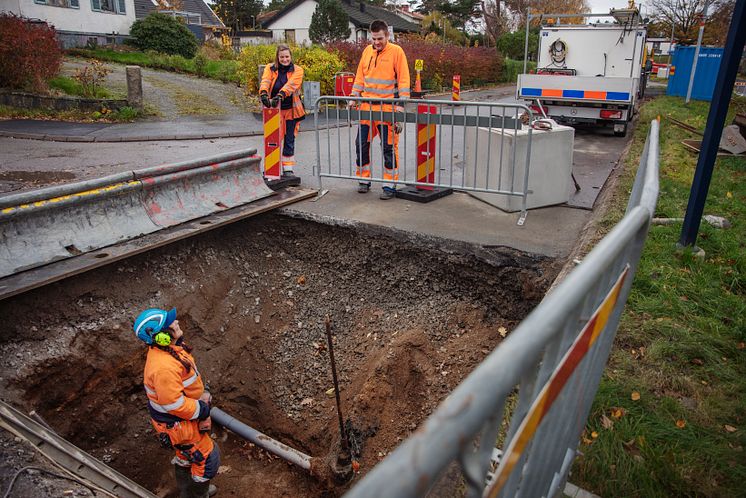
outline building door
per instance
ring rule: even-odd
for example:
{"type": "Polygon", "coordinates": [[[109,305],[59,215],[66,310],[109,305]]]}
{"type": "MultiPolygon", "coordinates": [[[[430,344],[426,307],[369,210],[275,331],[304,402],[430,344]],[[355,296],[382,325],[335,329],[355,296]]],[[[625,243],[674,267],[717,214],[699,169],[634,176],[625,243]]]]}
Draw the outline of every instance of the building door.
{"type": "Polygon", "coordinates": [[[291,29],[286,29],[285,32],[285,42],[289,44],[294,44],[296,40],[295,35],[295,30],[291,29]]]}

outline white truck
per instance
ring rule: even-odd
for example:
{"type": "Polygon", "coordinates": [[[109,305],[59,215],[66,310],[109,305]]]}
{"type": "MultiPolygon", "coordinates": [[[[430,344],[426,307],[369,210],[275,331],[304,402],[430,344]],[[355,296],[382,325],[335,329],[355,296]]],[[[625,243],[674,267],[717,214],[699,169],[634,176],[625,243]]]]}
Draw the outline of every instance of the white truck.
{"type": "Polygon", "coordinates": [[[566,124],[591,123],[602,125],[612,125],[616,136],[626,136],[627,125],[633,116],[637,99],[643,95],[645,83],[643,63],[645,49],[646,29],[636,9],[611,10],[612,22],[600,22],[581,25],[556,25],[543,26],[540,31],[536,74],[519,74],[517,86],[517,98],[527,100],[534,112],[566,124]]]}

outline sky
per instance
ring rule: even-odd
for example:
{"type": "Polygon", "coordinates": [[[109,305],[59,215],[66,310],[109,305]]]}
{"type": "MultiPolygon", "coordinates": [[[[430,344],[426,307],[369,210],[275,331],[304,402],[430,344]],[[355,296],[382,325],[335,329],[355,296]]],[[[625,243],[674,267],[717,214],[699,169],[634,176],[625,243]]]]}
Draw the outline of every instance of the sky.
{"type": "MultiPolygon", "coordinates": [[[[588,0],[589,5],[592,13],[608,13],[611,8],[619,9],[620,8],[626,8],[628,4],[627,0],[588,0]]],[[[635,1],[639,8],[641,5],[641,12],[645,18],[648,9],[645,7],[648,2],[642,1],[635,1]]]]}

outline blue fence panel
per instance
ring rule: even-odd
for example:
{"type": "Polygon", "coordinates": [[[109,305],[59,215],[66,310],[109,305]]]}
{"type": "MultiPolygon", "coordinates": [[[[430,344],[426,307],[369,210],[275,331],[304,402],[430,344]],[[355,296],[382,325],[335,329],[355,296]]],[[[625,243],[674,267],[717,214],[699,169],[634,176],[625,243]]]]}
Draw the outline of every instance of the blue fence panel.
{"type": "MultiPolygon", "coordinates": [[[[692,99],[711,101],[721,60],[724,49],[719,47],[703,47],[700,50],[692,92],[692,99]]],[[[693,60],[696,46],[677,46],[673,53],[672,64],[675,68],[675,72],[669,79],[667,89],[667,95],[686,97],[690,76],[693,64],[693,60]]]]}

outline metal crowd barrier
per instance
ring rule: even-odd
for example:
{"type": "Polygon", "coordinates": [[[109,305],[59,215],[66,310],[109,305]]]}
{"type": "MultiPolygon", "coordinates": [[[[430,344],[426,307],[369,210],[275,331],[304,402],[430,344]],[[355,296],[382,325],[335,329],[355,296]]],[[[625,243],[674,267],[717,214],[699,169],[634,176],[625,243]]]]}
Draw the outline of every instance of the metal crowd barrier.
{"type": "Polygon", "coordinates": [[[372,497],[387,498],[425,496],[452,462],[459,462],[469,497],[553,497],[562,491],[604,369],[641,254],[658,198],[659,124],[653,120],[625,216],[542,302],[448,397],[414,434],[406,440],[346,495],[351,498],[372,497]]]}
{"type": "Polygon", "coordinates": [[[316,166],[313,173],[318,177],[320,195],[323,191],[322,177],[401,185],[422,189],[448,189],[521,197],[521,213],[519,225],[525,221],[531,149],[532,130],[521,123],[521,115],[525,112],[531,117],[531,110],[524,104],[434,100],[375,99],[356,97],[321,96],[316,102],[316,166]],[[383,123],[402,127],[399,137],[399,180],[384,179],[384,147],[380,137],[371,139],[370,152],[371,178],[356,177],[356,161],[363,163],[356,150],[355,140],[359,131],[360,121],[383,123]],[[326,130],[319,130],[318,119],[321,114],[329,125],[326,130]],[[497,164],[497,170],[490,174],[491,166],[493,157],[497,164]],[[525,147],[525,153],[516,152],[525,147]],[[519,146],[518,141],[526,142],[519,146]]]}

